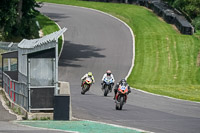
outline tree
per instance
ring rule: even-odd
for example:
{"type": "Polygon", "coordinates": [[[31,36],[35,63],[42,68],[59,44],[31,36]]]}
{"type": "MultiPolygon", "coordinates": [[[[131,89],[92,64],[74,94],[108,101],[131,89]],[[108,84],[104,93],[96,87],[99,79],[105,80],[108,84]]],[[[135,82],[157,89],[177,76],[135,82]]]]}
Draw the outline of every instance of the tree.
{"type": "Polygon", "coordinates": [[[4,33],[3,34],[4,38],[8,39],[13,37],[32,38],[36,37],[38,33],[37,30],[38,30],[36,25],[35,20],[36,17],[39,12],[34,8],[39,7],[40,7],[39,4],[37,4],[35,0],[1,0],[0,11],[0,31],[4,33]]]}
{"type": "Polygon", "coordinates": [[[193,18],[197,17],[200,13],[200,0],[175,0],[174,5],[173,3],[174,7],[175,7],[180,9],[185,12],[192,18],[193,18]]]}

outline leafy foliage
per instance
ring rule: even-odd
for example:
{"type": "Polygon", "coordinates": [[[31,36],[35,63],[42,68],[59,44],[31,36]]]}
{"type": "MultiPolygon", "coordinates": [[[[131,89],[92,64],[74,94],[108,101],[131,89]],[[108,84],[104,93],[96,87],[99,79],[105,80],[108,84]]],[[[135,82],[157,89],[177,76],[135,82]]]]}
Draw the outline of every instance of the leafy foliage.
{"type": "Polygon", "coordinates": [[[194,18],[200,15],[200,0],[175,0],[173,4],[175,6],[173,7],[179,8],[185,12],[192,18],[194,18]]]}
{"type": "Polygon", "coordinates": [[[0,30],[3,34],[4,38],[7,40],[9,40],[14,37],[31,38],[38,37],[38,30],[37,26],[35,22],[36,15],[38,14],[38,11],[35,10],[35,7],[39,7],[35,0],[1,0],[0,11],[0,30]],[[21,2],[21,6],[20,4],[21,2]]]}
{"type": "Polygon", "coordinates": [[[200,16],[198,17],[197,17],[193,20],[192,25],[196,26],[195,27],[195,29],[200,30],[200,16]]]}
{"type": "Polygon", "coordinates": [[[200,0],[164,0],[166,1],[170,4],[174,6],[173,7],[177,8],[185,12],[193,19],[197,17],[198,16],[200,16],[200,0]]]}

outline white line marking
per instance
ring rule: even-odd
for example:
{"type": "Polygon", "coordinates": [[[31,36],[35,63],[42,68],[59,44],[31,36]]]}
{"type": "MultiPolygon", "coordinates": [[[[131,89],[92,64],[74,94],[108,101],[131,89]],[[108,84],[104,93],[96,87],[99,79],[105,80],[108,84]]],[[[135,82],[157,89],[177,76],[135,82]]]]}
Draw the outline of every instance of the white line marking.
{"type": "MultiPolygon", "coordinates": [[[[16,122],[18,121],[13,121],[11,122],[17,125],[30,128],[34,128],[42,130],[55,131],[60,131],[70,133],[78,133],[80,132],[74,131],[65,130],[57,129],[48,128],[36,127],[27,125],[23,125],[16,122]]],[[[23,123],[24,122],[24,123],[29,122],[33,122],[33,123],[38,121],[21,121],[19,121],[23,123]]],[[[43,122],[48,122],[46,121],[42,121],[43,122]]],[[[40,121],[40,122],[41,122],[41,121],[40,121]]]]}
{"type": "Polygon", "coordinates": [[[143,93],[156,96],[161,97],[163,97],[169,99],[180,101],[184,102],[195,103],[200,104],[200,102],[191,101],[187,100],[179,99],[167,96],[156,94],[145,91],[138,89],[134,88],[130,88],[132,89],[143,93]]]}
{"type": "Polygon", "coordinates": [[[134,130],[141,132],[149,133],[153,133],[155,132],[146,131],[141,129],[129,127],[119,125],[107,123],[106,122],[96,121],[88,120],[76,118],[72,117],[75,119],[82,121],[87,121],[97,123],[103,124],[116,127],[129,129],[134,130]]]}
{"type": "MultiPolygon", "coordinates": [[[[56,5],[63,6],[67,6],[72,7],[81,8],[85,9],[90,10],[104,14],[113,18],[121,22],[122,23],[129,29],[132,36],[133,46],[133,51],[134,49],[133,54],[132,64],[127,76],[124,78],[128,79],[127,78],[130,74],[134,66],[135,52],[135,38],[132,30],[126,23],[119,19],[114,16],[111,15],[102,11],[101,11],[94,9],[83,7],[69,5],[55,4],[56,5]]],[[[105,123],[104,124],[116,126],[120,127],[127,128],[143,132],[147,132],[151,133],[153,132],[145,131],[140,129],[128,127],[111,124],[105,123]]],[[[91,121],[94,122],[98,122],[96,121],[91,121]]],[[[85,121],[89,121],[91,120],[87,120],[85,121]]],[[[98,123],[102,123],[104,122],[100,122],[98,123]]],[[[54,6],[54,3],[53,4],[54,6]]]]}

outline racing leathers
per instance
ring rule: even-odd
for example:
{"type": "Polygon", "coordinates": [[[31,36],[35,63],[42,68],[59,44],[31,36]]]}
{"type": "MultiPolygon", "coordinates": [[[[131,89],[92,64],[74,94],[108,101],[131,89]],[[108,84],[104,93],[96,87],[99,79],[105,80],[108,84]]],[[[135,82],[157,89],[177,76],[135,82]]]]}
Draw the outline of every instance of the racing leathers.
{"type": "Polygon", "coordinates": [[[114,89],[114,94],[115,92],[114,99],[115,99],[117,92],[118,89],[120,85],[128,86],[128,94],[132,92],[131,91],[130,87],[126,81],[124,82],[122,79],[121,81],[117,83],[114,89]]]}
{"type": "Polygon", "coordinates": [[[102,89],[104,85],[104,79],[107,77],[111,77],[111,79],[113,80],[113,84],[112,82],[111,85],[110,92],[111,92],[114,85],[115,80],[113,74],[108,75],[106,72],[103,76],[101,86],[102,84],[102,89]]]}
{"type": "Polygon", "coordinates": [[[82,83],[81,84],[82,87],[84,80],[88,77],[90,77],[92,80],[93,85],[95,82],[94,76],[92,75],[88,75],[88,73],[86,73],[81,79],[82,83]]]}

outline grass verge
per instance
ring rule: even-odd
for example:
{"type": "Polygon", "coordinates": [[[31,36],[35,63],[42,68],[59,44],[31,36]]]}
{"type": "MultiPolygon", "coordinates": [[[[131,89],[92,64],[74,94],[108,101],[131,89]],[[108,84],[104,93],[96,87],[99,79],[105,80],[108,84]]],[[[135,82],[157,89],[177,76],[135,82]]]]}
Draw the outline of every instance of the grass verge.
{"type": "MultiPolygon", "coordinates": [[[[56,23],[46,16],[45,16],[41,14],[36,17],[38,18],[36,18],[39,23],[40,27],[41,31],[42,29],[43,35],[47,35],[54,32],[59,30],[59,28],[56,24],[56,23]]],[[[59,37],[58,42],[58,46],[59,54],[62,46],[62,37],[59,37]]]]}
{"type": "Polygon", "coordinates": [[[135,55],[135,65],[131,74],[128,79],[128,83],[133,87],[157,94],[165,95],[177,98],[188,100],[196,101],[200,101],[200,62],[200,58],[199,53],[200,43],[199,34],[192,35],[183,35],[176,31],[172,25],[168,24],[158,17],[152,12],[143,7],[132,5],[123,4],[92,2],[76,0],[40,0],[38,1],[46,2],[78,6],[86,7],[96,9],[105,12],[117,17],[128,24],[132,29],[135,35],[136,42],[135,47],[136,48],[135,55]]]}
{"type": "Polygon", "coordinates": [[[3,99],[5,102],[7,107],[13,112],[18,115],[22,115],[20,108],[16,107],[12,107],[11,104],[11,103],[8,99],[3,91],[4,90],[0,90],[0,95],[2,95],[3,99]]]}

